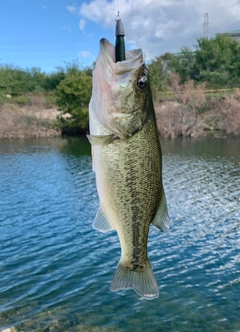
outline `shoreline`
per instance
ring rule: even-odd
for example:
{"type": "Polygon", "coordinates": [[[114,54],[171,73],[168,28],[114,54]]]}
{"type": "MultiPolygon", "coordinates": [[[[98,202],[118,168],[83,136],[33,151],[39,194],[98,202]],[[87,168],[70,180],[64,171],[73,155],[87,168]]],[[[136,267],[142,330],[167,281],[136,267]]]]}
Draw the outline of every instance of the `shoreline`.
{"type": "Polygon", "coordinates": [[[217,138],[240,137],[240,114],[234,114],[234,118],[230,113],[230,120],[226,114],[226,111],[216,107],[201,113],[196,113],[192,110],[185,107],[186,106],[175,101],[166,101],[161,103],[154,103],[158,132],[161,137],[172,139],[179,138],[203,138],[209,136],[217,138]],[[236,122],[232,118],[236,119],[236,122]]]}
{"type": "Polygon", "coordinates": [[[57,118],[61,113],[55,108],[51,108],[47,109],[34,106],[19,106],[15,104],[9,104],[5,104],[0,107],[0,139],[27,139],[45,137],[45,138],[52,137],[61,136],[61,130],[57,126],[57,118]]]}
{"type": "MultiPolygon", "coordinates": [[[[180,137],[199,138],[208,136],[212,136],[217,138],[240,137],[240,111],[235,109],[227,112],[224,107],[221,107],[217,104],[209,110],[197,114],[192,110],[187,109],[177,101],[170,101],[159,102],[155,101],[154,105],[159,136],[172,139],[180,137]]],[[[0,108],[0,139],[21,139],[44,138],[57,137],[62,135],[61,131],[58,127],[58,119],[62,113],[54,107],[50,108],[40,107],[36,105],[28,105],[22,106],[12,103],[5,103],[0,108]]]]}

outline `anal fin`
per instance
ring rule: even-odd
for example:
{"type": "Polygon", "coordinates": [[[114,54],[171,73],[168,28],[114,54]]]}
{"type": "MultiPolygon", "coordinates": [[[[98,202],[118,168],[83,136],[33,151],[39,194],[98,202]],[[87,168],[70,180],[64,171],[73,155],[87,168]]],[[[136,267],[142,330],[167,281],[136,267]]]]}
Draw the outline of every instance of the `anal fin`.
{"type": "Polygon", "coordinates": [[[106,217],[104,213],[101,208],[100,206],[95,217],[95,218],[92,225],[93,228],[101,232],[108,232],[114,229],[106,217]]]}
{"type": "Polygon", "coordinates": [[[165,195],[164,190],[160,201],[159,207],[153,220],[152,223],[154,226],[162,230],[163,231],[167,231],[169,228],[170,221],[169,219],[167,207],[165,195]]]}

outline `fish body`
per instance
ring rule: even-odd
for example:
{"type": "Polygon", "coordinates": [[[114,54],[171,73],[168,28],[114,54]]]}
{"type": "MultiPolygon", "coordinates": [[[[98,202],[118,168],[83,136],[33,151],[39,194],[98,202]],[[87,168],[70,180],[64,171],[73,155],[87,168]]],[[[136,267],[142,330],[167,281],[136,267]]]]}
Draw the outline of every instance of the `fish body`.
{"type": "Polygon", "coordinates": [[[126,61],[115,62],[115,47],[104,38],[100,42],[100,50],[93,73],[93,90],[89,108],[90,118],[90,131],[89,140],[92,145],[93,169],[96,174],[96,181],[100,204],[97,214],[93,223],[93,227],[103,232],[117,230],[121,246],[121,258],[111,284],[110,291],[116,291],[126,288],[132,288],[141,296],[147,299],[153,299],[159,295],[158,287],[147,255],[147,246],[149,227],[151,223],[163,231],[167,230],[169,226],[167,207],[162,183],[161,158],[161,150],[158,136],[147,67],[144,63],[141,49],[126,52],[126,61]]]}

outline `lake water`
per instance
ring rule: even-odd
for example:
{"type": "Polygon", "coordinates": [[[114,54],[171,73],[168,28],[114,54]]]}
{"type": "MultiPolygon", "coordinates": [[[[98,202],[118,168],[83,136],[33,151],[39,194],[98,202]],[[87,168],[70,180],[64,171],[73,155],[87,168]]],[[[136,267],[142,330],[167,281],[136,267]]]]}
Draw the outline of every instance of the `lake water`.
{"type": "Polygon", "coordinates": [[[14,325],[18,331],[125,331],[194,331],[203,332],[240,331],[240,141],[228,139],[180,140],[161,140],[163,152],[163,176],[170,217],[172,225],[166,234],[151,226],[149,240],[149,256],[160,290],[160,298],[150,301],[141,299],[132,289],[112,294],[108,289],[120,256],[120,247],[116,232],[102,234],[92,229],[91,225],[99,204],[91,165],[90,146],[85,138],[65,139],[58,138],[27,141],[0,141],[0,331],[14,325]]]}

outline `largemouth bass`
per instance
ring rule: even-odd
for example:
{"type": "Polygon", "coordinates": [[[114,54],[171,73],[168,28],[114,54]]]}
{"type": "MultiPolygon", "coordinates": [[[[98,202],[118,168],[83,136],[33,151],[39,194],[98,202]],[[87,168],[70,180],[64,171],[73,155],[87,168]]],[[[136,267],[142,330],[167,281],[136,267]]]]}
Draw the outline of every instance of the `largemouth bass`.
{"type": "Polygon", "coordinates": [[[103,38],[100,42],[100,49],[93,73],[93,85],[92,96],[89,107],[90,121],[90,133],[88,137],[92,147],[93,170],[96,174],[96,183],[100,202],[100,206],[93,224],[94,229],[104,232],[112,230],[117,230],[121,245],[121,258],[111,284],[110,290],[114,292],[126,288],[132,288],[141,296],[147,299],[152,299],[158,297],[159,291],[147,254],[147,245],[149,229],[151,223],[163,231],[169,229],[169,221],[165,196],[162,183],[161,158],[161,150],[158,136],[150,86],[148,69],[144,62],[141,49],[126,51],[126,60],[119,62],[115,62],[115,47],[107,40],[103,38]]]}

